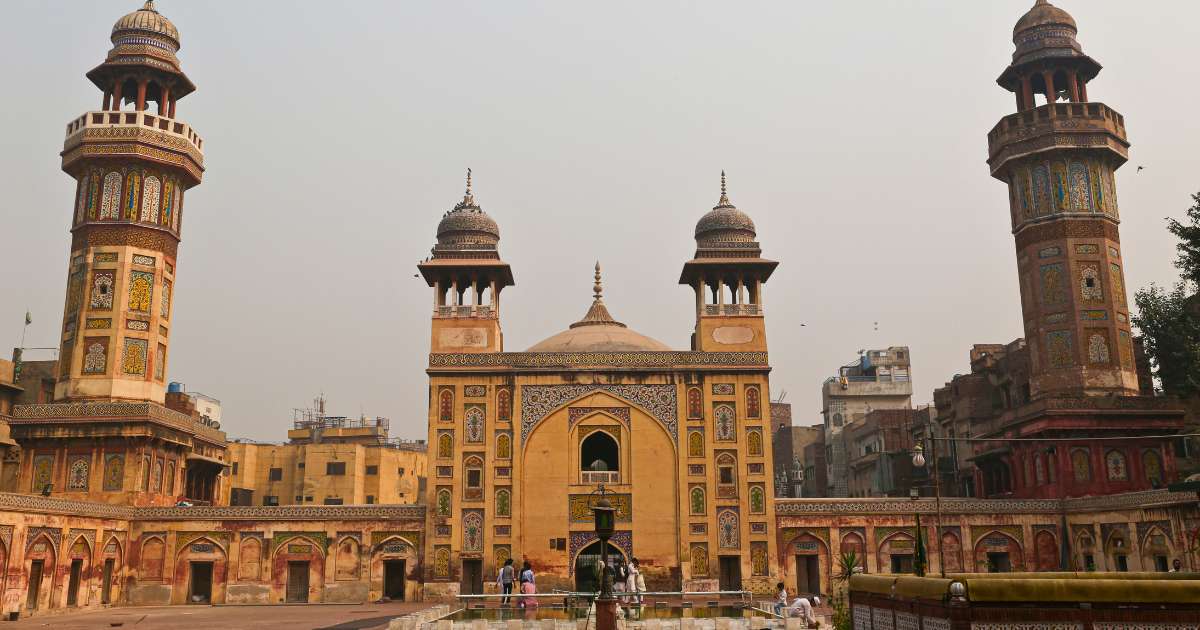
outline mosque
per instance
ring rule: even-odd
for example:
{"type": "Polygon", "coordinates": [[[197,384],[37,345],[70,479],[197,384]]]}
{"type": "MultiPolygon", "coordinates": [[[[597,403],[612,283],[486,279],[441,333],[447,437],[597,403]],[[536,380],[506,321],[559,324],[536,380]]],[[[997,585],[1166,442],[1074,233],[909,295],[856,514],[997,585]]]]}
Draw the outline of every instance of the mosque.
{"type": "Polygon", "coordinates": [[[1136,393],[1113,171],[1127,160],[1124,117],[1104,104],[1087,101],[1087,86],[1100,66],[1082,52],[1072,16],[1041,0],[1021,18],[1013,32],[1016,53],[998,83],[1016,95],[1017,109],[989,133],[991,174],[1008,184],[1026,334],[1033,349],[1026,413],[986,437],[1002,444],[977,458],[983,473],[1009,483],[1000,499],[783,499],[774,497],[764,287],[778,263],[763,257],[753,220],[731,202],[723,177],[716,207],[697,213],[695,256],[683,262],[679,282],[695,290],[695,322],[689,349],[673,349],[621,323],[605,303],[600,265],[580,319],[520,352],[505,350],[499,298],[515,277],[500,255],[498,223],[477,203],[468,173],[466,194],[440,219],[431,256],[417,266],[431,290],[427,480],[419,503],[340,505],[229,505],[231,466],[228,436],[165,391],[186,191],[202,181],[205,141],[177,115],[176,102],[196,90],[179,62],[180,32],[150,1],[114,24],[107,58],[87,75],[102,93],[101,106],[67,123],[61,168],[76,181],[59,360],[38,373],[0,364],[0,604],[8,618],[62,608],[141,604],[359,602],[393,599],[442,599],[494,589],[491,577],[507,558],[531,562],[542,590],[591,588],[585,567],[601,552],[589,507],[602,492],[617,509],[609,554],[641,563],[650,590],[770,592],[778,580],[799,591],[832,592],[839,553],[855,550],[863,572],[898,573],[911,566],[917,543],[930,539],[930,563],[952,571],[1096,569],[1106,571],[1153,569],[1173,558],[1200,569],[1195,540],[1200,524],[1194,496],[1150,485],[1175,473],[1167,438],[1133,439],[1114,492],[1093,492],[1105,460],[1084,439],[1098,431],[1150,432],[1177,429],[1178,416],[1136,393]],[[1059,491],[1021,472],[1018,458],[1050,455],[1003,447],[1007,435],[1078,437],[1083,445],[1056,453],[1059,491]],[[1128,471],[1155,462],[1154,478],[1128,471]]]}

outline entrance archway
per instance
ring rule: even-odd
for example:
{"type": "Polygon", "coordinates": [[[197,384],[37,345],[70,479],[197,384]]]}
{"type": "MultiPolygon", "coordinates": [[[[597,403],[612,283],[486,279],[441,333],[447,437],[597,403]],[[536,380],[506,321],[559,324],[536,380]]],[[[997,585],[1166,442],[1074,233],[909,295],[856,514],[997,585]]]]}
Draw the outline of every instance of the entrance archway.
{"type": "MultiPolygon", "coordinates": [[[[580,551],[576,557],[574,563],[575,591],[580,592],[599,592],[599,577],[597,571],[601,557],[601,542],[597,540],[580,551]]],[[[610,562],[627,562],[621,550],[610,543],[606,543],[608,548],[607,553],[610,562]]]]}

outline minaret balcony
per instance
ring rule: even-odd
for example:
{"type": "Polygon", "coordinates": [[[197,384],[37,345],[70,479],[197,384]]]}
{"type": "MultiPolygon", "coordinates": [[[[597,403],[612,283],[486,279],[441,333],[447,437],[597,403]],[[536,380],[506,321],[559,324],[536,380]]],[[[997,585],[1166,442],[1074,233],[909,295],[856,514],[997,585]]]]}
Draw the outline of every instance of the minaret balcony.
{"type": "Polygon", "coordinates": [[[1044,152],[1071,148],[1110,151],[1120,164],[1127,160],[1129,147],[1122,114],[1101,103],[1055,103],[1012,114],[1002,118],[988,134],[989,146],[988,164],[994,177],[1004,180],[1005,165],[1013,160],[1044,152]]]}
{"type": "Polygon", "coordinates": [[[762,306],[757,304],[709,304],[704,306],[704,316],[759,316],[763,315],[762,306]]]}
{"type": "Polygon", "coordinates": [[[435,307],[434,317],[439,318],[466,318],[495,319],[497,315],[497,311],[490,305],[448,305],[435,307]]]}
{"type": "Polygon", "coordinates": [[[84,114],[68,123],[62,156],[62,168],[70,174],[75,165],[85,160],[100,157],[124,157],[145,159],[179,167],[195,178],[191,185],[199,184],[203,170],[203,139],[186,123],[146,111],[93,111],[84,114]]]}

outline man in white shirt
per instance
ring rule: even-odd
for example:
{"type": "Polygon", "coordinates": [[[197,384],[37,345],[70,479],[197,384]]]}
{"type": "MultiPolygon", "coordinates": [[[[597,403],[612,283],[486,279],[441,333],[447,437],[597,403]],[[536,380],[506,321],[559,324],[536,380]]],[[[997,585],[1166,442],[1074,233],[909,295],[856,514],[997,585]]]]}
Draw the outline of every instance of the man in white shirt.
{"type": "Polygon", "coordinates": [[[789,608],[788,616],[802,618],[808,627],[816,627],[817,621],[813,611],[811,602],[805,596],[799,596],[794,600],[789,608]]]}

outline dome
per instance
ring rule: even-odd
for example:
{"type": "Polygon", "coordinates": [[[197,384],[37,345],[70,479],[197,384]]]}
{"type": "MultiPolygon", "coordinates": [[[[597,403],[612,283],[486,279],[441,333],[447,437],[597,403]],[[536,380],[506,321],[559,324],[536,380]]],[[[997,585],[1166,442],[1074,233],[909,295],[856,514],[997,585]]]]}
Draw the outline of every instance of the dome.
{"type": "Polygon", "coordinates": [[[595,266],[594,301],[583,319],[570,325],[568,329],[543,340],[530,347],[526,352],[617,352],[640,351],[668,351],[672,349],[660,342],[630,329],[624,324],[615,320],[608,311],[602,299],[602,288],[599,263],[595,266]]]}
{"type": "Polygon", "coordinates": [[[723,170],[721,176],[721,194],[718,204],[698,221],[695,230],[695,239],[700,240],[738,240],[753,241],[756,235],[756,229],[753,221],[749,216],[735,207],[728,198],[726,188],[726,177],[723,170]]]}
{"type": "Polygon", "coordinates": [[[155,35],[167,38],[178,48],[179,44],[179,34],[172,22],[162,15],[155,9],[153,0],[147,0],[143,7],[120,18],[114,25],[112,31],[112,37],[115,41],[119,35],[126,33],[130,34],[155,35]]]}
{"type": "Polygon", "coordinates": [[[1013,34],[1014,38],[1025,31],[1039,27],[1048,26],[1063,26],[1069,28],[1073,31],[1077,31],[1077,25],[1072,16],[1065,11],[1051,4],[1046,0],[1038,0],[1035,4],[1025,15],[1020,18],[1014,27],[1013,34]]]}
{"type": "Polygon", "coordinates": [[[474,244],[485,243],[495,245],[500,237],[498,224],[478,206],[474,199],[471,189],[471,169],[467,171],[467,187],[463,199],[450,211],[446,213],[438,225],[436,235],[440,245],[459,244],[474,244]]]}

